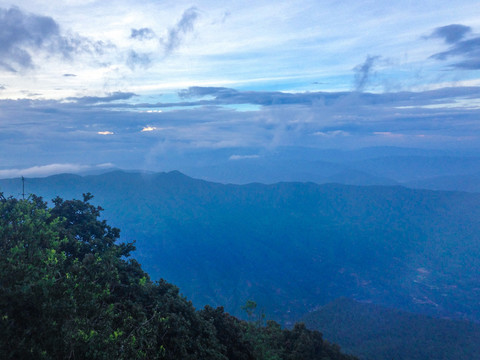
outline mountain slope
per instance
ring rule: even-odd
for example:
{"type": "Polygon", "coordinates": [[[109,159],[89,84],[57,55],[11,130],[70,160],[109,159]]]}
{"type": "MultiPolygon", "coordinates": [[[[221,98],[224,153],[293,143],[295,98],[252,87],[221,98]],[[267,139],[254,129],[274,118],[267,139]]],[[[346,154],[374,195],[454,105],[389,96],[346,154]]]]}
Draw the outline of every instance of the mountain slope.
{"type": "MultiPolygon", "coordinates": [[[[98,218],[101,210],[89,203],[91,196],[86,195],[82,201],[56,199],[51,209],[38,197],[22,200],[0,196],[0,248],[2,252],[0,259],[0,359],[74,359],[129,360],[133,359],[194,360],[249,360],[264,359],[355,360],[352,356],[343,355],[337,346],[325,342],[319,332],[307,330],[304,324],[296,324],[292,330],[281,329],[280,325],[269,320],[267,326],[240,321],[224,312],[223,308],[206,307],[197,312],[190,302],[180,294],[175,286],[164,281],[153,282],[137,262],[129,257],[135,247],[130,243],[117,243],[119,231],[98,218]]],[[[256,307],[250,301],[248,311],[256,307]]]]}
{"type": "Polygon", "coordinates": [[[326,305],[319,310],[309,313],[302,319],[309,328],[322,332],[325,338],[338,343],[345,351],[354,353],[359,355],[360,359],[377,360],[448,360],[452,359],[461,360],[468,360],[476,358],[480,352],[480,325],[472,322],[439,319],[386,308],[376,305],[356,302],[350,299],[342,298],[326,305]]]}
{"type": "MultiPolygon", "coordinates": [[[[178,172],[151,174],[115,172],[101,175],[82,177],[63,175],[40,179],[26,179],[27,192],[51,198],[58,194],[66,198],[81,197],[82,191],[95,194],[94,201],[105,208],[105,215],[113,225],[121,228],[123,239],[137,239],[136,256],[153,278],[164,278],[176,284],[197,305],[226,305],[226,310],[237,315],[247,299],[254,299],[270,317],[288,324],[306,312],[341,296],[347,296],[416,312],[480,320],[480,306],[478,302],[480,281],[476,275],[480,269],[480,195],[455,192],[439,192],[380,186],[361,187],[332,184],[294,183],[226,185],[192,179],[178,172]]],[[[18,179],[0,182],[0,187],[7,193],[18,194],[21,183],[18,179]]]]}

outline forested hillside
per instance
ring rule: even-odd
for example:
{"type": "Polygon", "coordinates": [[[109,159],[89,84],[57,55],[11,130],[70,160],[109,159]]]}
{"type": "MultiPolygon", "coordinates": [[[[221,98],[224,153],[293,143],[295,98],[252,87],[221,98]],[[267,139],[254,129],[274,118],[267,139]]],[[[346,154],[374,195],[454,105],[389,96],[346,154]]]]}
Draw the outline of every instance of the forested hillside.
{"type": "MultiPolygon", "coordinates": [[[[154,280],[164,278],[178,285],[186,296],[197,306],[210,305],[223,306],[233,315],[243,315],[241,308],[249,298],[255,300],[270,318],[291,325],[305,313],[342,296],[430,315],[480,320],[480,281],[477,275],[480,269],[480,195],[458,192],[415,190],[399,187],[371,186],[363,187],[334,184],[295,183],[227,185],[193,179],[177,172],[155,174],[115,172],[94,176],[59,175],[41,179],[25,179],[26,193],[37,193],[50,200],[58,194],[66,198],[80,198],[82,193],[91,192],[95,195],[94,203],[105,207],[105,218],[121,229],[125,239],[137,239],[137,249],[134,254],[154,280]]],[[[0,181],[0,187],[5,193],[17,195],[22,191],[20,178],[0,181]]]]}
{"type": "Polygon", "coordinates": [[[480,351],[480,324],[471,322],[433,318],[427,316],[409,313],[372,304],[361,303],[345,298],[340,298],[318,310],[308,314],[302,319],[308,327],[322,332],[326,339],[338,342],[344,350],[358,355],[360,359],[371,360],[470,360],[478,358],[480,351]]]}
{"type": "MultiPolygon", "coordinates": [[[[41,198],[33,196],[26,200],[7,199],[0,193],[0,326],[0,359],[207,359],[226,360],[283,359],[287,360],[314,359],[354,359],[339,352],[339,348],[324,341],[320,333],[306,329],[303,324],[298,324],[291,330],[283,330],[273,320],[263,324],[261,316],[257,322],[247,323],[229,315],[220,308],[207,307],[197,312],[190,302],[180,295],[177,287],[162,280],[154,283],[130,255],[134,248],[133,243],[118,243],[119,229],[108,226],[105,220],[99,220],[100,208],[90,204],[91,196],[87,194],[83,201],[54,199],[52,208],[48,208],[41,198]]],[[[255,303],[251,302],[244,306],[250,316],[254,316],[255,303]]]]}

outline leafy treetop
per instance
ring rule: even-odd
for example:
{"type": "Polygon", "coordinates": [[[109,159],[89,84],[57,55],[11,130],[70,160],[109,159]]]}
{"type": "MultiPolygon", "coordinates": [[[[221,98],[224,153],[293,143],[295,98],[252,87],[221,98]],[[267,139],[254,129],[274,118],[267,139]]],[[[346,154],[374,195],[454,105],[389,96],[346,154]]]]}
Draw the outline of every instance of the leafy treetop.
{"type": "Polygon", "coordinates": [[[214,309],[208,306],[199,312],[179,293],[178,288],[162,280],[154,283],[130,255],[135,248],[133,243],[118,243],[120,231],[99,218],[102,209],[91,204],[92,195],[85,194],[83,200],[64,200],[58,197],[53,200],[53,207],[49,208],[40,197],[32,196],[25,200],[6,198],[0,192],[0,332],[0,359],[208,359],[216,360],[285,359],[352,359],[340,353],[338,348],[323,341],[320,333],[307,330],[303,325],[297,325],[292,331],[280,329],[279,324],[268,322],[266,328],[244,322],[224,313],[223,308],[214,309]]]}

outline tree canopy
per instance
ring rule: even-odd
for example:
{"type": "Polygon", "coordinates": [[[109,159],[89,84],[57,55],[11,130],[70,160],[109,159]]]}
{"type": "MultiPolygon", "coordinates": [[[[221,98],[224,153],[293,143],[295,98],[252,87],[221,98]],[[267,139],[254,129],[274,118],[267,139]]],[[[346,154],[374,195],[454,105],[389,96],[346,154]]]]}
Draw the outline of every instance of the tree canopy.
{"type": "Polygon", "coordinates": [[[92,195],[85,194],[83,200],[66,200],[56,197],[51,208],[40,197],[32,196],[25,200],[0,196],[0,333],[0,358],[5,359],[224,359],[240,360],[261,359],[353,359],[340,353],[339,348],[324,341],[320,333],[308,330],[300,323],[292,330],[282,330],[278,324],[270,322],[263,326],[242,321],[224,312],[222,308],[207,307],[197,312],[191,303],[180,294],[177,287],[163,280],[154,283],[130,254],[135,250],[134,243],[119,243],[119,229],[111,227],[100,216],[102,209],[91,204],[92,195]]]}

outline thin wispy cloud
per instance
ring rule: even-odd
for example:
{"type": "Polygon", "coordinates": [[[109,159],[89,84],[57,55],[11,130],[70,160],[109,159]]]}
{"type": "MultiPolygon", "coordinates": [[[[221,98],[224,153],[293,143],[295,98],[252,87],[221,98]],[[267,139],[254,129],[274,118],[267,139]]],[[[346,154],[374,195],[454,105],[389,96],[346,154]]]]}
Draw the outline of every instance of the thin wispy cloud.
{"type": "Polygon", "coordinates": [[[229,160],[234,160],[232,161],[239,160],[256,159],[260,158],[260,156],[255,154],[253,155],[240,155],[234,154],[229,157],[229,160]]]}
{"type": "Polygon", "coordinates": [[[134,70],[139,67],[143,68],[147,68],[153,63],[152,54],[148,53],[139,53],[133,50],[131,50],[128,54],[127,60],[127,64],[130,69],[134,70]]]}
{"type": "Polygon", "coordinates": [[[367,84],[372,74],[375,64],[380,58],[380,56],[372,56],[368,55],[365,60],[363,64],[357,65],[354,69],[355,74],[354,81],[354,87],[356,91],[363,91],[367,84]]]}
{"type": "Polygon", "coordinates": [[[0,178],[17,178],[22,176],[27,177],[44,177],[56,174],[63,173],[73,173],[75,174],[97,169],[106,169],[114,167],[114,165],[109,163],[96,165],[87,165],[68,163],[61,164],[52,164],[37,166],[21,169],[17,168],[2,170],[0,170],[0,178]]]}
{"type": "Polygon", "coordinates": [[[169,55],[180,46],[182,42],[185,35],[193,31],[195,22],[199,15],[199,13],[196,7],[190,7],[189,9],[185,10],[181,18],[175,26],[169,29],[167,38],[162,40],[164,48],[165,55],[169,55]]]}

